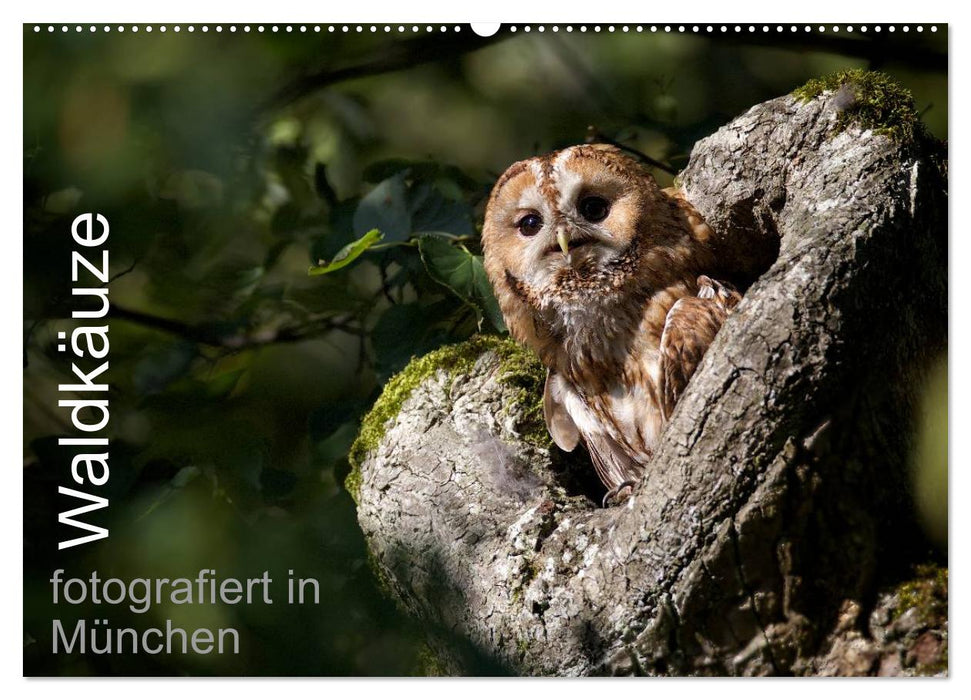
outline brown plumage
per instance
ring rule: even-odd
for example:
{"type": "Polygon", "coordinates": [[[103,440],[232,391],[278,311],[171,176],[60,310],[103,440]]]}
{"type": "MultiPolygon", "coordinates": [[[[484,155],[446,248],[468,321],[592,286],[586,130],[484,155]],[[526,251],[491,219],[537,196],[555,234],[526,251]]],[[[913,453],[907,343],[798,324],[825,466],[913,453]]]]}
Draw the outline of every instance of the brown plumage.
{"type": "Polygon", "coordinates": [[[611,146],[577,146],[514,164],[498,179],[489,201],[482,234],[486,268],[512,336],[536,351],[549,369],[544,399],[546,422],[557,446],[570,452],[582,440],[611,498],[640,479],[663,427],[720,326],[741,297],[731,286],[705,276],[716,268],[709,242],[713,232],[679,192],[659,189],[651,176],[636,162],[611,146]]]}

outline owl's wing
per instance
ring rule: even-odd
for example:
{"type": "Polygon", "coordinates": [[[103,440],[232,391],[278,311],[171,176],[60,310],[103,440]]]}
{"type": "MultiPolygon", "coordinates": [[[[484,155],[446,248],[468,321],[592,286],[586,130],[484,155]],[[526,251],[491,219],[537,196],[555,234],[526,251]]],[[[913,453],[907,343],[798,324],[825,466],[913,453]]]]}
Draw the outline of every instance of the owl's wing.
{"type": "Polygon", "coordinates": [[[557,446],[567,452],[573,451],[579,442],[579,432],[575,423],[566,410],[564,403],[564,393],[565,389],[561,377],[553,371],[548,371],[544,391],[544,415],[549,432],[557,446]]]}
{"type": "Polygon", "coordinates": [[[718,282],[703,276],[698,278],[699,292],[697,297],[683,297],[668,312],[660,343],[659,380],[659,392],[662,415],[665,421],[669,419],[678,400],[725,319],[741,298],[737,291],[730,284],[718,282]]]}
{"type": "Polygon", "coordinates": [[[599,433],[594,435],[584,435],[584,442],[599,477],[609,492],[625,483],[638,481],[643,473],[643,469],[624,448],[606,433],[599,433]]]}
{"type": "MultiPolygon", "coordinates": [[[[581,436],[598,475],[609,491],[626,482],[636,481],[640,476],[642,470],[624,448],[608,435],[604,433],[594,433],[581,436]]],[[[566,410],[565,395],[567,389],[561,376],[553,371],[548,371],[544,393],[544,414],[549,431],[556,445],[567,452],[574,451],[581,438],[579,428],[566,410]]]]}

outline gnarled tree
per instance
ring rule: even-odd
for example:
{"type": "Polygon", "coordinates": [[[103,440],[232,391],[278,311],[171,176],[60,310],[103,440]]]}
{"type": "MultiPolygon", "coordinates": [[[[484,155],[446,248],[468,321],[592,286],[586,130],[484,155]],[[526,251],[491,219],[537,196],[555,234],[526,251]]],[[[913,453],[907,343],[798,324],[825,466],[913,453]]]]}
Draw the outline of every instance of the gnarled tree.
{"type": "MultiPolygon", "coordinates": [[[[642,484],[624,506],[602,509],[586,494],[582,470],[545,441],[538,405],[543,369],[510,341],[485,338],[423,358],[390,383],[364,428],[354,454],[359,517],[380,575],[405,607],[427,623],[450,672],[463,672],[459,638],[520,674],[664,674],[893,673],[914,665],[916,639],[924,640],[923,670],[940,663],[946,624],[923,610],[901,629],[901,594],[881,593],[886,571],[906,553],[912,529],[906,469],[916,388],[930,360],[947,345],[946,159],[940,144],[924,134],[906,97],[878,75],[853,72],[807,86],[797,93],[758,105],[695,146],[680,185],[719,235],[726,275],[747,287],[743,301],[720,332],[676,409],[642,484]]],[[[928,595],[939,596],[947,584],[928,573],[928,595]]]]}

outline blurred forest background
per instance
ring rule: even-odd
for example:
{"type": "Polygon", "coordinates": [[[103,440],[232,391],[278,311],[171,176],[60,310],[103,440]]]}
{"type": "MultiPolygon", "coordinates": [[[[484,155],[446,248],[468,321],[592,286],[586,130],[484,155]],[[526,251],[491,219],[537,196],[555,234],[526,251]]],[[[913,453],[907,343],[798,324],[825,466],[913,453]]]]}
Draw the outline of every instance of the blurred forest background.
{"type": "MultiPolygon", "coordinates": [[[[649,155],[662,186],[685,164],[694,142],[758,102],[790,92],[809,79],[847,68],[881,69],[911,91],[930,133],[945,140],[948,132],[947,30],[873,33],[719,31],[699,36],[621,28],[503,30],[486,40],[463,27],[349,31],[215,29],[92,32],[24,27],[24,351],[25,673],[30,674],[142,674],[399,675],[428,672],[422,632],[387,599],[372,575],[351,498],[342,486],[359,420],[389,377],[415,356],[478,332],[504,332],[479,265],[477,239],[485,197],[498,174],[515,160],[585,140],[589,131],[649,155]],[[71,485],[69,455],[55,440],[72,432],[67,412],[57,408],[57,383],[69,380],[72,359],[55,351],[57,330],[71,329],[70,223],[84,211],[101,212],[111,223],[111,461],[109,539],[58,553],[57,485],[71,485]],[[93,608],[50,605],[52,570],[126,578],[190,576],[211,567],[221,576],[312,576],[322,581],[320,605],[161,606],[139,617],[119,606],[108,615],[112,626],[236,627],[242,636],[240,656],[51,656],[51,619],[92,618],[93,608]]],[[[919,428],[915,482],[930,537],[947,556],[947,377],[944,357],[919,428]]],[[[502,673],[484,661],[482,673],[502,673]]]]}

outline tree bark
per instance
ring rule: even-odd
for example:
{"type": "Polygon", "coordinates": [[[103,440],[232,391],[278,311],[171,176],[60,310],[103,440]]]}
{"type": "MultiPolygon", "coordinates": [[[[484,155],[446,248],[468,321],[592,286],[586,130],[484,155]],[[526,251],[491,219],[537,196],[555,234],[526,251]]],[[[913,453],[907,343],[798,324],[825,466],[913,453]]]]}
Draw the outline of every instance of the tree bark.
{"type": "Polygon", "coordinates": [[[451,656],[451,672],[469,672],[468,660],[477,654],[497,660],[511,672],[528,675],[647,674],[801,674],[902,672],[916,665],[887,658],[909,659],[899,640],[929,634],[946,647],[946,621],[937,616],[894,636],[885,630],[897,623],[891,577],[914,539],[906,477],[916,386],[931,359],[947,345],[947,165],[940,145],[920,131],[900,140],[843,120],[855,102],[838,89],[805,102],[791,95],[760,104],[696,145],[682,179],[682,189],[719,235],[725,275],[750,287],[706,355],[666,429],[643,482],[622,507],[598,508],[562,454],[522,440],[525,405],[516,388],[505,384],[497,355],[486,352],[460,378],[441,370],[416,387],[360,469],[359,518],[378,569],[394,595],[432,630],[436,649],[451,656]]]}

